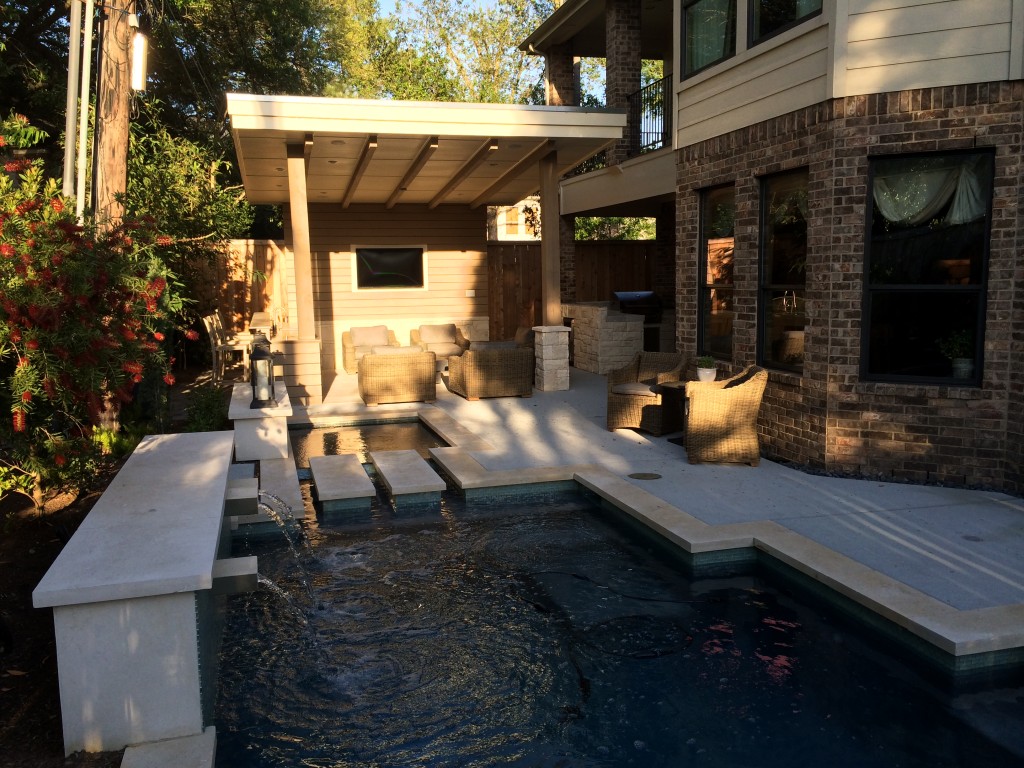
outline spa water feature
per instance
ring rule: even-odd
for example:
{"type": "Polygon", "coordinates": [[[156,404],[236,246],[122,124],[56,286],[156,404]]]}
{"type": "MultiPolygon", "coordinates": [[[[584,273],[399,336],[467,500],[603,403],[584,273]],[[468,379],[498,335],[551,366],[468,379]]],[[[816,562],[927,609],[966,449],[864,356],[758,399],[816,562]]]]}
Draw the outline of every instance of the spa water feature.
{"type": "Polygon", "coordinates": [[[574,493],[515,505],[470,504],[446,494],[439,513],[411,518],[392,518],[382,509],[373,524],[348,528],[307,526],[314,557],[296,556],[278,539],[251,540],[243,554],[257,554],[261,572],[305,606],[303,623],[279,598],[266,591],[232,598],[221,659],[217,766],[224,767],[283,765],[474,765],[659,766],[695,765],[1024,766],[1019,724],[1024,716],[1024,691],[1019,688],[950,695],[883,653],[828,612],[810,608],[755,575],[686,579],[681,567],[609,521],[591,502],[574,493]],[[311,575],[314,600],[303,594],[302,567],[311,575]]]}

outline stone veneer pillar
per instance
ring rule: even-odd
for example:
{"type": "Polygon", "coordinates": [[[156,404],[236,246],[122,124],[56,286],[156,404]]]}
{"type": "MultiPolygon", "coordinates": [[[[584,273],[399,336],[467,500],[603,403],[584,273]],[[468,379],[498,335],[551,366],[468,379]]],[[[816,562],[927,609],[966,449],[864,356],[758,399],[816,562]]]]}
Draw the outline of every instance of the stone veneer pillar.
{"type": "Polygon", "coordinates": [[[568,341],[570,330],[567,326],[537,326],[532,329],[535,333],[535,387],[542,391],[563,391],[570,389],[568,341]]]}

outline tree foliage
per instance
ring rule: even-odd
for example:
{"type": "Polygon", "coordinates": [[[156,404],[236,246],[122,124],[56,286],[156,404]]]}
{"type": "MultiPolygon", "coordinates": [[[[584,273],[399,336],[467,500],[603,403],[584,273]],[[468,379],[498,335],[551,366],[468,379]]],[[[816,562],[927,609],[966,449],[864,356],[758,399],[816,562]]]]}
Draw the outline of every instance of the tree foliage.
{"type": "Polygon", "coordinates": [[[194,305],[197,291],[203,284],[206,266],[213,264],[231,238],[246,237],[253,219],[253,208],[246,202],[242,188],[230,184],[231,166],[217,150],[171,134],[170,129],[159,122],[157,105],[146,104],[131,126],[127,192],[122,198],[128,218],[156,221],[169,242],[161,251],[161,257],[170,270],[180,277],[186,298],[194,305]]]}
{"type": "Polygon", "coordinates": [[[543,60],[518,49],[519,44],[553,11],[554,3],[550,0],[496,0],[492,3],[483,4],[460,0],[425,0],[402,6],[404,13],[395,23],[395,34],[399,40],[405,40],[424,57],[423,62],[441,66],[432,81],[444,84],[446,97],[454,101],[504,103],[543,103],[543,60]]]}
{"type": "Polygon", "coordinates": [[[14,490],[30,496],[38,507],[43,503],[47,487],[72,488],[86,484],[102,449],[92,437],[110,404],[132,402],[146,377],[173,384],[165,344],[182,305],[175,278],[159,253],[171,241],[152,224],[129,221],[101,235],[75,221],[72,204],[59,193],[57,180],[44,176],[41,162],[8,156],[0,182],[0,410],[10,415],[0,422],[0,495],[14,490]]]}

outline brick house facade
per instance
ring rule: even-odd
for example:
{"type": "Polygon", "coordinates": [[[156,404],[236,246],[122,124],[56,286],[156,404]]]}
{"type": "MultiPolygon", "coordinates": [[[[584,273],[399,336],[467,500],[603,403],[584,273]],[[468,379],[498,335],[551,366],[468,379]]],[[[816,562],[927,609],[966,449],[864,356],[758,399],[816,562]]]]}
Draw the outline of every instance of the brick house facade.
{"type": "MultiPolygon", "coordinates": [[[[765,455],[839,472],[904,480],[988,486],[1020,492],[1024,487],[1021,464],[1024,453],[1024,362],[1019,353],[1024,330],[1024,211],[1020,197],[1024,182],[1021,154],[1024,127],[1024,82],[1017,81],[927,89],[835,99],[678,150],[677,285],[698,286],[699,190],[726,183],[736,184],[734,368],[756,361],[759,238],[759,179],[765,175],[805,166],[809,171],[808,200],[807,320],[803,374],[772,370],[759,421],[765,455]],[[869,156],[978,148],[994,148],[995,170],[985,318],[984,371],[981,387],[861,381],[861,302],[864,289],[869,156]]],[[[677,324],[680,348],[693,347],[698,310],[695,292],[682,290],[677,299],[677,324]]]]}

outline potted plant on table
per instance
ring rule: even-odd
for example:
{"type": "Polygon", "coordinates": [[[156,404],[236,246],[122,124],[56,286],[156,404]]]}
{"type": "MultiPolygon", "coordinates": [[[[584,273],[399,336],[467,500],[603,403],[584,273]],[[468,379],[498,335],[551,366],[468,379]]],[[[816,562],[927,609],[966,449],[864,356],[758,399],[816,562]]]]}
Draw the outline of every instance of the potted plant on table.
{"type": "Polygon", "coordinates": [[[974,347],[971,334],[966,329],[960,329],[937,341],[937,345],[941,353],[950,360],[952,365],[953,377],[959,379],[967,379],[973,375],[973,362],[974,347]]]}
{"type": "Polygon", "coordinates": [[[697,357],[697,373],[699,381],[714,381],[717,374],[717,362],[714,357],[707,355],[697,357]]]}

